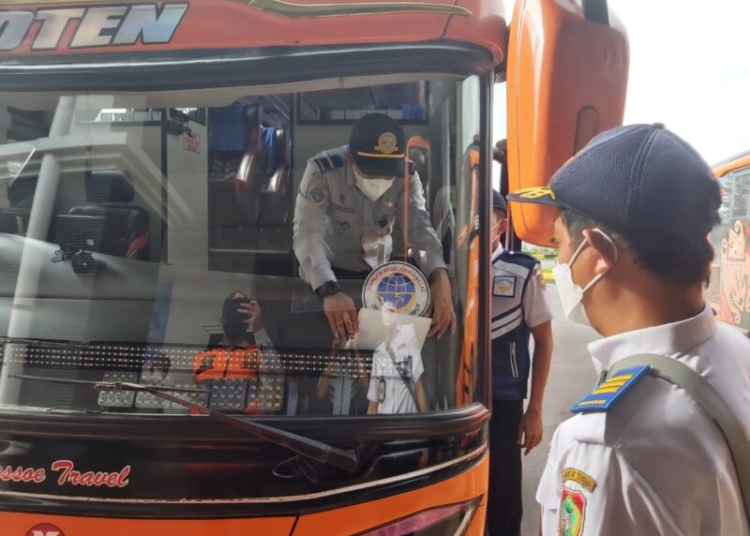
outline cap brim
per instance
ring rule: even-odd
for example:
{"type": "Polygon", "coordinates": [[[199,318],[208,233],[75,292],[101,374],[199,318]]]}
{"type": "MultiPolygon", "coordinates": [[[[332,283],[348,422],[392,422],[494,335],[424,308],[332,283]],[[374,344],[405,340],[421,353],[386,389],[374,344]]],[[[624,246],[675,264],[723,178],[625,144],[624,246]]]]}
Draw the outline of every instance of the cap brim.
{"type": "Polygon", "coordinates": [[[507,200],[511,202],[539,204],[553,206],[559,206],[559,204],[556,200],[553,192],[547,187],[535,187],[518,190],[507,195],[507,200]]]}
{"type": "Polygon", "coordinates": [[[357,166],[364,174],[372,176],[392,176],[390,177],[404,176],[406,168],[406,160],[405,156],[396,158],[373,158],[354,155],[354,160],[357,166]]]}

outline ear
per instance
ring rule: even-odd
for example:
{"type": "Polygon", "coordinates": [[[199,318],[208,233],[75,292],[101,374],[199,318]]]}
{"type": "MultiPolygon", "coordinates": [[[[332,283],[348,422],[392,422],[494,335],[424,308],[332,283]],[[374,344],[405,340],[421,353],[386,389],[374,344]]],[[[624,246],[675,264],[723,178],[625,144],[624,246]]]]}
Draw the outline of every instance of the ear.
{"type": "Polygon", "coordinates": [[[591,229],[587,229],[582,232],[597,258],[594,270],[596,274],[604,273],[612,268],[617,260],[618,253],[615,244],[601,233],[591,229]]]}

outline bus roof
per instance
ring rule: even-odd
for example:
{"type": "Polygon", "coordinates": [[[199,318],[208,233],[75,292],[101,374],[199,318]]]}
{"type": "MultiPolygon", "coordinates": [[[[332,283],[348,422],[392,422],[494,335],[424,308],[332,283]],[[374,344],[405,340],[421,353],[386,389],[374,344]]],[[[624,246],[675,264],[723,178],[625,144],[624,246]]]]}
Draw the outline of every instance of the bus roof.
{"type": "Polygon", "coordinates": [[[712,166],[714,172],[717,177],[720,177],[729,172],[743,167],[750,166],[750,149],[726,159],[712,166]]]}
{"type": "MultiPolygon", "coordinates": [[[[442,40],[458,41],[477,45],[489,50],[496,65],[503,61],[506,26],[502,4],[496,0],[421,0],[400,2],[349,0],[333,3],[316,0],[196,0],[169,2],[90,0],[82,3],[69,0],[40,0],[28,3],[13,2],[11,7],[0,10],[0,63],[71,63],[91,60],[92,55],[105,62],[108,53],[146,53],[190,58],[192,53],[220,52],[229,49],[275,47],[338,46],[394,43],[413,43],[442,40]]],[[[123,54],[112,56],[122,62],[123,54]]]]}

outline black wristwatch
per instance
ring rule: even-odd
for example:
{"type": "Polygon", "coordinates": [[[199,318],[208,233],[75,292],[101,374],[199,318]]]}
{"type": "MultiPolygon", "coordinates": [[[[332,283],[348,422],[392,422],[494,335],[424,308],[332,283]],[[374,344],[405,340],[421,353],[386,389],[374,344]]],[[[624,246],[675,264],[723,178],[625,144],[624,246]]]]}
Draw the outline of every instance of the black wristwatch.
{"type": "Polygon", "coordinates": [[[315,290],[315,292],[320,299],[323,299],[327,297],[335,294],[342,291],[342,289],[337,281],[327,281],[315,290]]]}

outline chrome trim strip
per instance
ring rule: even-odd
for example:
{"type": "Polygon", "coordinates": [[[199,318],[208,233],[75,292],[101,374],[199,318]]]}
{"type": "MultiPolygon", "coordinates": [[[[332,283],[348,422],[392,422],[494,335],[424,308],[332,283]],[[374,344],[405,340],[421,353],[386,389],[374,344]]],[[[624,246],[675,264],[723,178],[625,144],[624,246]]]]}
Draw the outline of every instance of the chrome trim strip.
{"type": "Polygon", "coordinates": [[[307,501],[349,493],[356,492],[380,486],[388,485],[419,477],[425,476],[469,460],[478,459],[486,454],[488,445],[484,444],[473,451],[455,459],[427,468],[380,480],[309,494],[268,498],[248,498],[207,500],[193,499],[124,499],[85,497],[78,497],[5,491],[0,491],[0,497],[13,497],[22,499],[67,501],[93,503],[124,504],[132,505],[137,504],[172,504],[181,506],[188,504],[207,504],[211,505],[232,504],[261,504],[288,503],[298,501],[307,501]]]}

